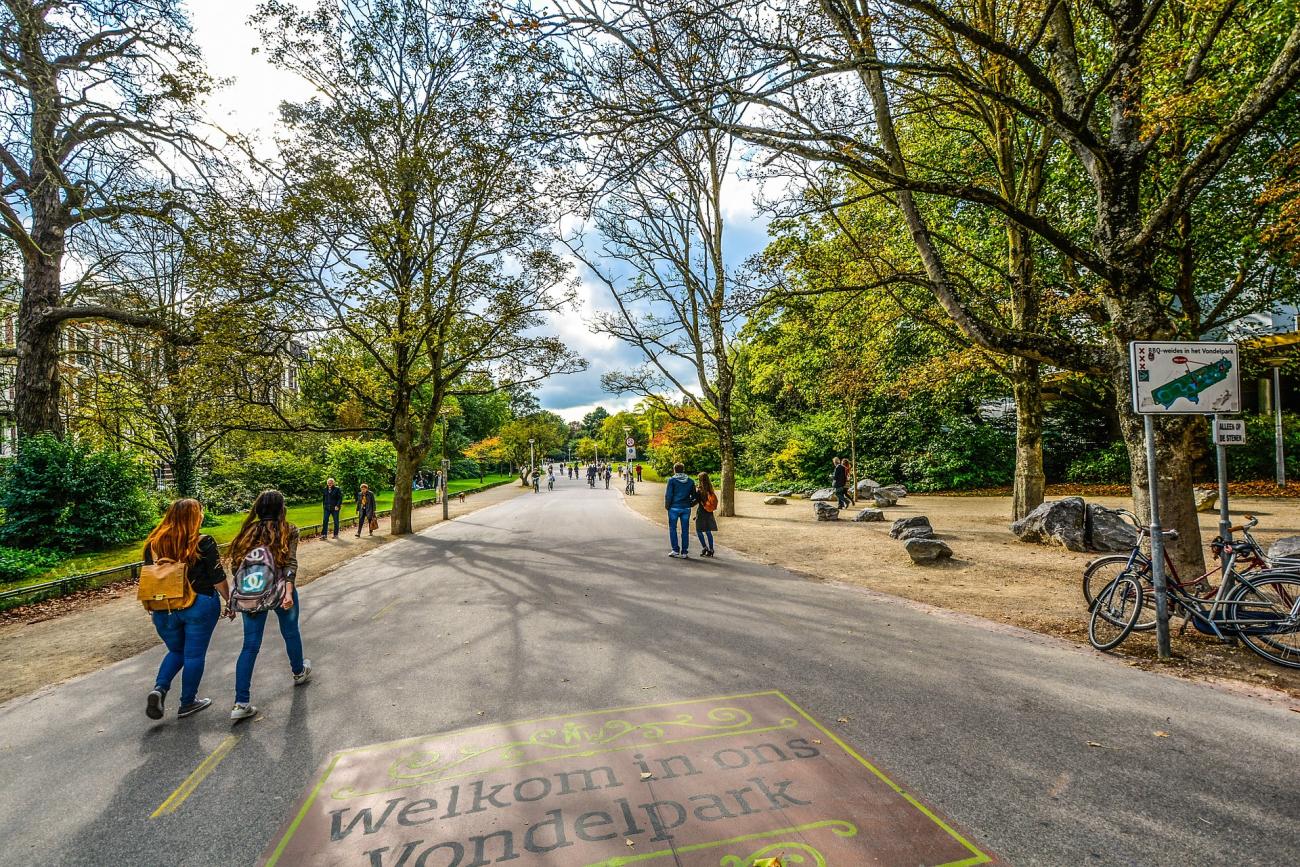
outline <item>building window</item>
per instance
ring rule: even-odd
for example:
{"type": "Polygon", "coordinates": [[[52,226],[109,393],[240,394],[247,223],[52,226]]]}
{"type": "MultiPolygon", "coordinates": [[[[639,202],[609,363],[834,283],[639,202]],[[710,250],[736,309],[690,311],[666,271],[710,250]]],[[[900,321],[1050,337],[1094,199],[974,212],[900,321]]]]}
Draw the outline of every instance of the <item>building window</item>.
{"type": "Polygon", "coordinates": [[[4,325],[4,342],[6,346],[15,346],[15,317],[11,315],[5,318],[4,325]]]}
{"type": "Polygon", "coordinates": [[[76,357],[77,364],[83,367],[90,367],[89,340],[85,335],[78,335],[76,339],[76,347],[78,351],[76,357]]]}

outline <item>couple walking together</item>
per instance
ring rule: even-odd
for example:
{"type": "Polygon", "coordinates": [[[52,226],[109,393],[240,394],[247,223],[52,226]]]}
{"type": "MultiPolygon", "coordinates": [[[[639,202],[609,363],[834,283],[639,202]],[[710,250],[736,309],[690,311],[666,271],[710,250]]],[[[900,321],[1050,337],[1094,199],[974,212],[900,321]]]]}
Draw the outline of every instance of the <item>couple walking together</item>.
{"type": "Polygon", "coordinates": [[[228,561],[236,582],[232,589],[213,536],[200,533],[204,510],[198,500],[182,499],[173,503],[145,543],[140,599],[151,612],[153,623],[167,650],[147,699],[146,716],[161,720],[168,693],[177,674],[181,673],[181,694],[177,717],[185,717],[208,708],[212,699],[198,697],[209,642],[219,619],[242,615],[244,637],[235,672],[235,700],[230,716],[233,722],[255,716],[258,710],[250,702],[252,677],[270,612],[274,610],[287,653],[294,686],[307,683],[312,673],[311,660],[304,659],[299,628],[299,601],[296,586],[298,529],[287,521],[284,496],[275,490],[260,494],[228,550],[228,561]],[[160,594],[148,595],[166,580],[166,573],[180,576],[180,596],[162,599],[160,594]]]}
{"type": "Polygon", "coordinates": [[[669,556],[675,558],[688,558],[691,507],[697,506],[696,521],[696,533],[702,548],[702,557],[715,557],[713,534],[718,528],[714,514],[718,500],[708,472],[702,472],[697,476],[698,484],[686,475],[684,464],[678,463],[673,466],[674,474],[668,481],[665,492],[665,507],[668,513],[669,535],[672,550],[669,556]]]}
{"type": "MultiPolygon", "coordinates": [[[[323,494],[323,519],[321,531],[321,539],[327,538],[331,519],[333,522],[333,538],[337,539],[339,535],[340,514],[343,502],[343,493],[336,483],[335,479],[329,478],[323,494]]],[[[378,525],[377,516],[377,505],[374,493],[369,488],[368,484],[362,483],[357,498],[357,531],[356,536],[360,538],[363,527],[369,527],[369,533],[372,537],[378,525]]]]}

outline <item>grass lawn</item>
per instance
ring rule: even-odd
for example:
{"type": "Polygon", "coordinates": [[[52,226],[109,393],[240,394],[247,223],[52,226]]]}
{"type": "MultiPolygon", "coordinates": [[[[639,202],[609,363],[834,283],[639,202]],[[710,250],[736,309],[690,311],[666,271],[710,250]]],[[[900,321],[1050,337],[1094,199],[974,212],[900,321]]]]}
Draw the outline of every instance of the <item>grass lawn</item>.
{"type": "MultiPolygon", "coordinates": [[[[143,539],[100,552],[77,556],[63,562],[53,569],[35,578],[5,586],[12,587],[40,583],[58,578],[108,569],[140,561],[143,539]]],[[[205,527],[202,531],[213,536],[217,542],[223,544],[233,539],[247,514],[246,512],[218,516],[219,523],[205,527]]],[[[322,505],[318,502],[288,506],[287,515],[288,521],[302,528],[319,526],[322,516],[322,505]]],[[[451,480],[448,486],[451,494],[478,487],[517,479],[513,474],[489,474],[481,484],[478,479],[451,480]]],[[[383,511],[392,507],[393,491],[376,492],[377,509],[383,511]]],[[[433,499],[435,491],[419,490],[414,492],[415,504],[433,499]]],[[[355,504],[346,501],[340,515],[344,518],[355,516],[355,504]]]]}

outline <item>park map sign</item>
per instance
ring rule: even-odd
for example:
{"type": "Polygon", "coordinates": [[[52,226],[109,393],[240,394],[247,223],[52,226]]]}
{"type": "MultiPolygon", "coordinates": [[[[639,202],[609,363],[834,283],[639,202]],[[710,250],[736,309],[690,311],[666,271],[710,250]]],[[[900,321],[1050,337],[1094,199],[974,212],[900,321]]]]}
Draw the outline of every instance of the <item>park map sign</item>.
{"type": "Polygon", "coordinates": [[[994,860],[782,694],[774,691],[635,707],[495,725],[343,751],[333,756],[263,859],[263,865],[355,865],[359,867],[480,867],[501,863],[517,867],[623,867],[627,865],[709,867],[859,867],[863,865],[972,865],[994,860]]]}
{"type": "Polygon", "coordinates": [[[1130,348],[1134,412],[1141,414],[1227,414],[1240,412],[1240,365],[1237,344],[1228,342],[1187,341],[1183,342],[1132,342],[1130,348]]]}

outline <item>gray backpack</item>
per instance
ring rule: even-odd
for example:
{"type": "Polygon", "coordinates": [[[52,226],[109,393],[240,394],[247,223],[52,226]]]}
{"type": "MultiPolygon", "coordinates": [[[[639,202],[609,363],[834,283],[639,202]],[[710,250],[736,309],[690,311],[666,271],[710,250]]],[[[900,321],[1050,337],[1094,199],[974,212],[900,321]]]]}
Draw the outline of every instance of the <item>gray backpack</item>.
{"type": "Polygon", "coordinates": [[[283,596],[285,585],[284,573],[276,564],[272,553],[268,547],[261,546],[249,551],[236,569],[229,601],[230,610],[251,614],[267,611],[279,605],[283,596]]]}

